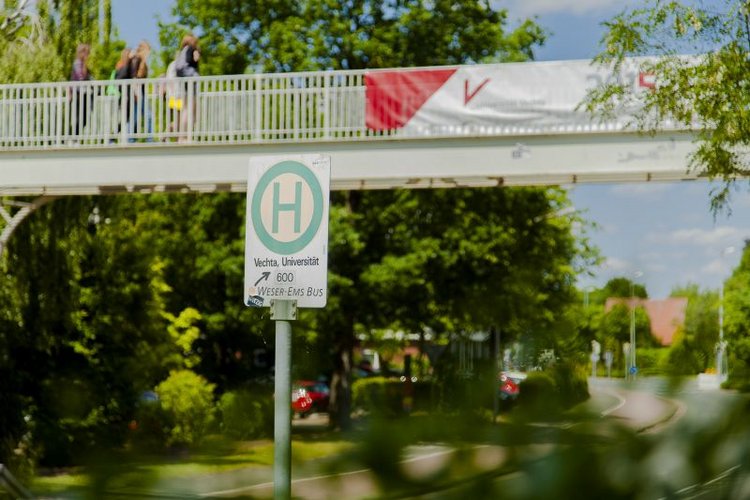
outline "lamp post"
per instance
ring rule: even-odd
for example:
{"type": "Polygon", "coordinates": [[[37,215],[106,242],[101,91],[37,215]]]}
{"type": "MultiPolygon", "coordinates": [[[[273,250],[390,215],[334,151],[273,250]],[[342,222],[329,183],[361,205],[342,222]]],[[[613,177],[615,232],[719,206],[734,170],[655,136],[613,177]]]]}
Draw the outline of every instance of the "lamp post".
{"type": "Polygon", "coordinates": [[[583,301],[584,309],[588,309],[589,305],[589,296],[590,292],[596,290],[596,286],[590,285],[583,288],[583,301]]]}
{"type": "MultiPolygon", "coordinates": [[[[724,308],[724,280],[722,279],[720,290],[719,307],[719,340],[716,347],[716,363],[717,375],[722,382],[726,379],[728,370],[725,370],[726,359],[725,355],[726,351],[726,342],[724,341],[723,330],[724,308]]],[[[721,254],[722,258],[721,262],[723,272],[723,257],[732,253],[735,251],[735,247],[729,246],[724,249],[721,254]]]]}
{"type": "Polygon", "coordinates": [[[629,378],[634,379],[636,374],[636,348],[635,325],[635,311],[634,288],[634,280],[642,276],[644,274],[640,271],[636,271],[633,275],[633,279],[630,284],[630,294],[631,298],[630,311],[631,312],[630,319],[630,349],[629,356],[630,360],[628,372],[629,378]]]}

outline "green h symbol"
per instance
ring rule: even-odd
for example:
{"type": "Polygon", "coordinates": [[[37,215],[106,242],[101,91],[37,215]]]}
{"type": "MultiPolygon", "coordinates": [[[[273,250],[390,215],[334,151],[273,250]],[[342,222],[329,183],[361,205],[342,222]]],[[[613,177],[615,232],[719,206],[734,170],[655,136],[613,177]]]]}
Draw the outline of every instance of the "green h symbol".
{"type": "Polygon", "coordinates": [[[279,212],[284,211],[294,211],[294,232],[299,234],[301,223],[301,201],[302,183],[298,181],[295,184],[295,198],[293,203],[279,203],[280,191],[280,185],[278,182],[274,182],[273,202],[273,220],[272,233],[279,233],[279,212]]]}

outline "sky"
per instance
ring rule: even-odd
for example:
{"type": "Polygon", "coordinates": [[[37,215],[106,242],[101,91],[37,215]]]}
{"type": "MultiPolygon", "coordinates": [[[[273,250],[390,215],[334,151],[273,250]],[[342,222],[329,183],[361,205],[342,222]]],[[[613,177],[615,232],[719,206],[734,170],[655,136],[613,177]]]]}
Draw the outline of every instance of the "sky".
{"type": "MultiPolygon", "coordinates": [[[[581,278],[580,287],[602,286],[612,277],[625,276],[643,284],[652,298],[666,298],[674,288],[693,283],[705,288],[717,289],[738,263],[746,238],[750,238],[750,196],[745,182],[733,196],[731,216],[720,214],[715,219],[710,210],[710,185],[706,180],[671,183],[594,184],[569,187],[569,193],[576,210],[598,227],[589,234],[593,244],[599,248],[604,261],[602,266],[594,270],[595,276],[581,278]]],[[[624,0],[494,0],[493,5],[508,8],[510,23],[533,16],[550,34],[547,44],[536,51],[536,60],[589,59],[600,51],[599,42],[604,31],[600,24],[636,2],[624,0]]],[[[113,0],[113,16],[121,36],[133,47],[144,38],[158,47],[157,15],[169,20],[172,0],[113,0]]]]}

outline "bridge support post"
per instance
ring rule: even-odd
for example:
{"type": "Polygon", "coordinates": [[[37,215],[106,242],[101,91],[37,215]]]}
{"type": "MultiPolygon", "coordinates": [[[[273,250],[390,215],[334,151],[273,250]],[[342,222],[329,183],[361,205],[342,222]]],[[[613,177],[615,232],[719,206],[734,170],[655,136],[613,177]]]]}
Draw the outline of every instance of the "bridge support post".
{"type": "Polygon", "coordinates": [[[1,258],[9,240],[16,228],[20,225],[23,220],[39,208],[44,205],[57,198],[57,196],[41,196],[31,202],[7,201],[0,200],[0,215],[5,221],[5,226],[0,233],[0,258],[1,258]],[[21,207],[12,217],[6,206],[21,207]]]}

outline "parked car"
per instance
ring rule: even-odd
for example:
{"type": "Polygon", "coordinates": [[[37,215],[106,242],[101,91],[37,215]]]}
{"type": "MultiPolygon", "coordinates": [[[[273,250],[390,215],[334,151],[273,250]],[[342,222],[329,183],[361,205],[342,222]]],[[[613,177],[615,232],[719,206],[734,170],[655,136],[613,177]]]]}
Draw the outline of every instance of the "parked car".
{"type": "Polygon", "coordinates": [[[520,391],[520,383],[527,377],[526,373],[514,371],[501,371],[499,378],[499,391],[501,399],[506,400],[511,400],[516,398],[520,391]]]}
{"type": "Polygon", "coordinates": [[[322,382],[302,380],[304,381],[295,381],[293,385],[292,396],[292,408],[293,412],[303,418],[313,412],[324,412],[328,410],[330,394],[328,385],[322,382]]]}

